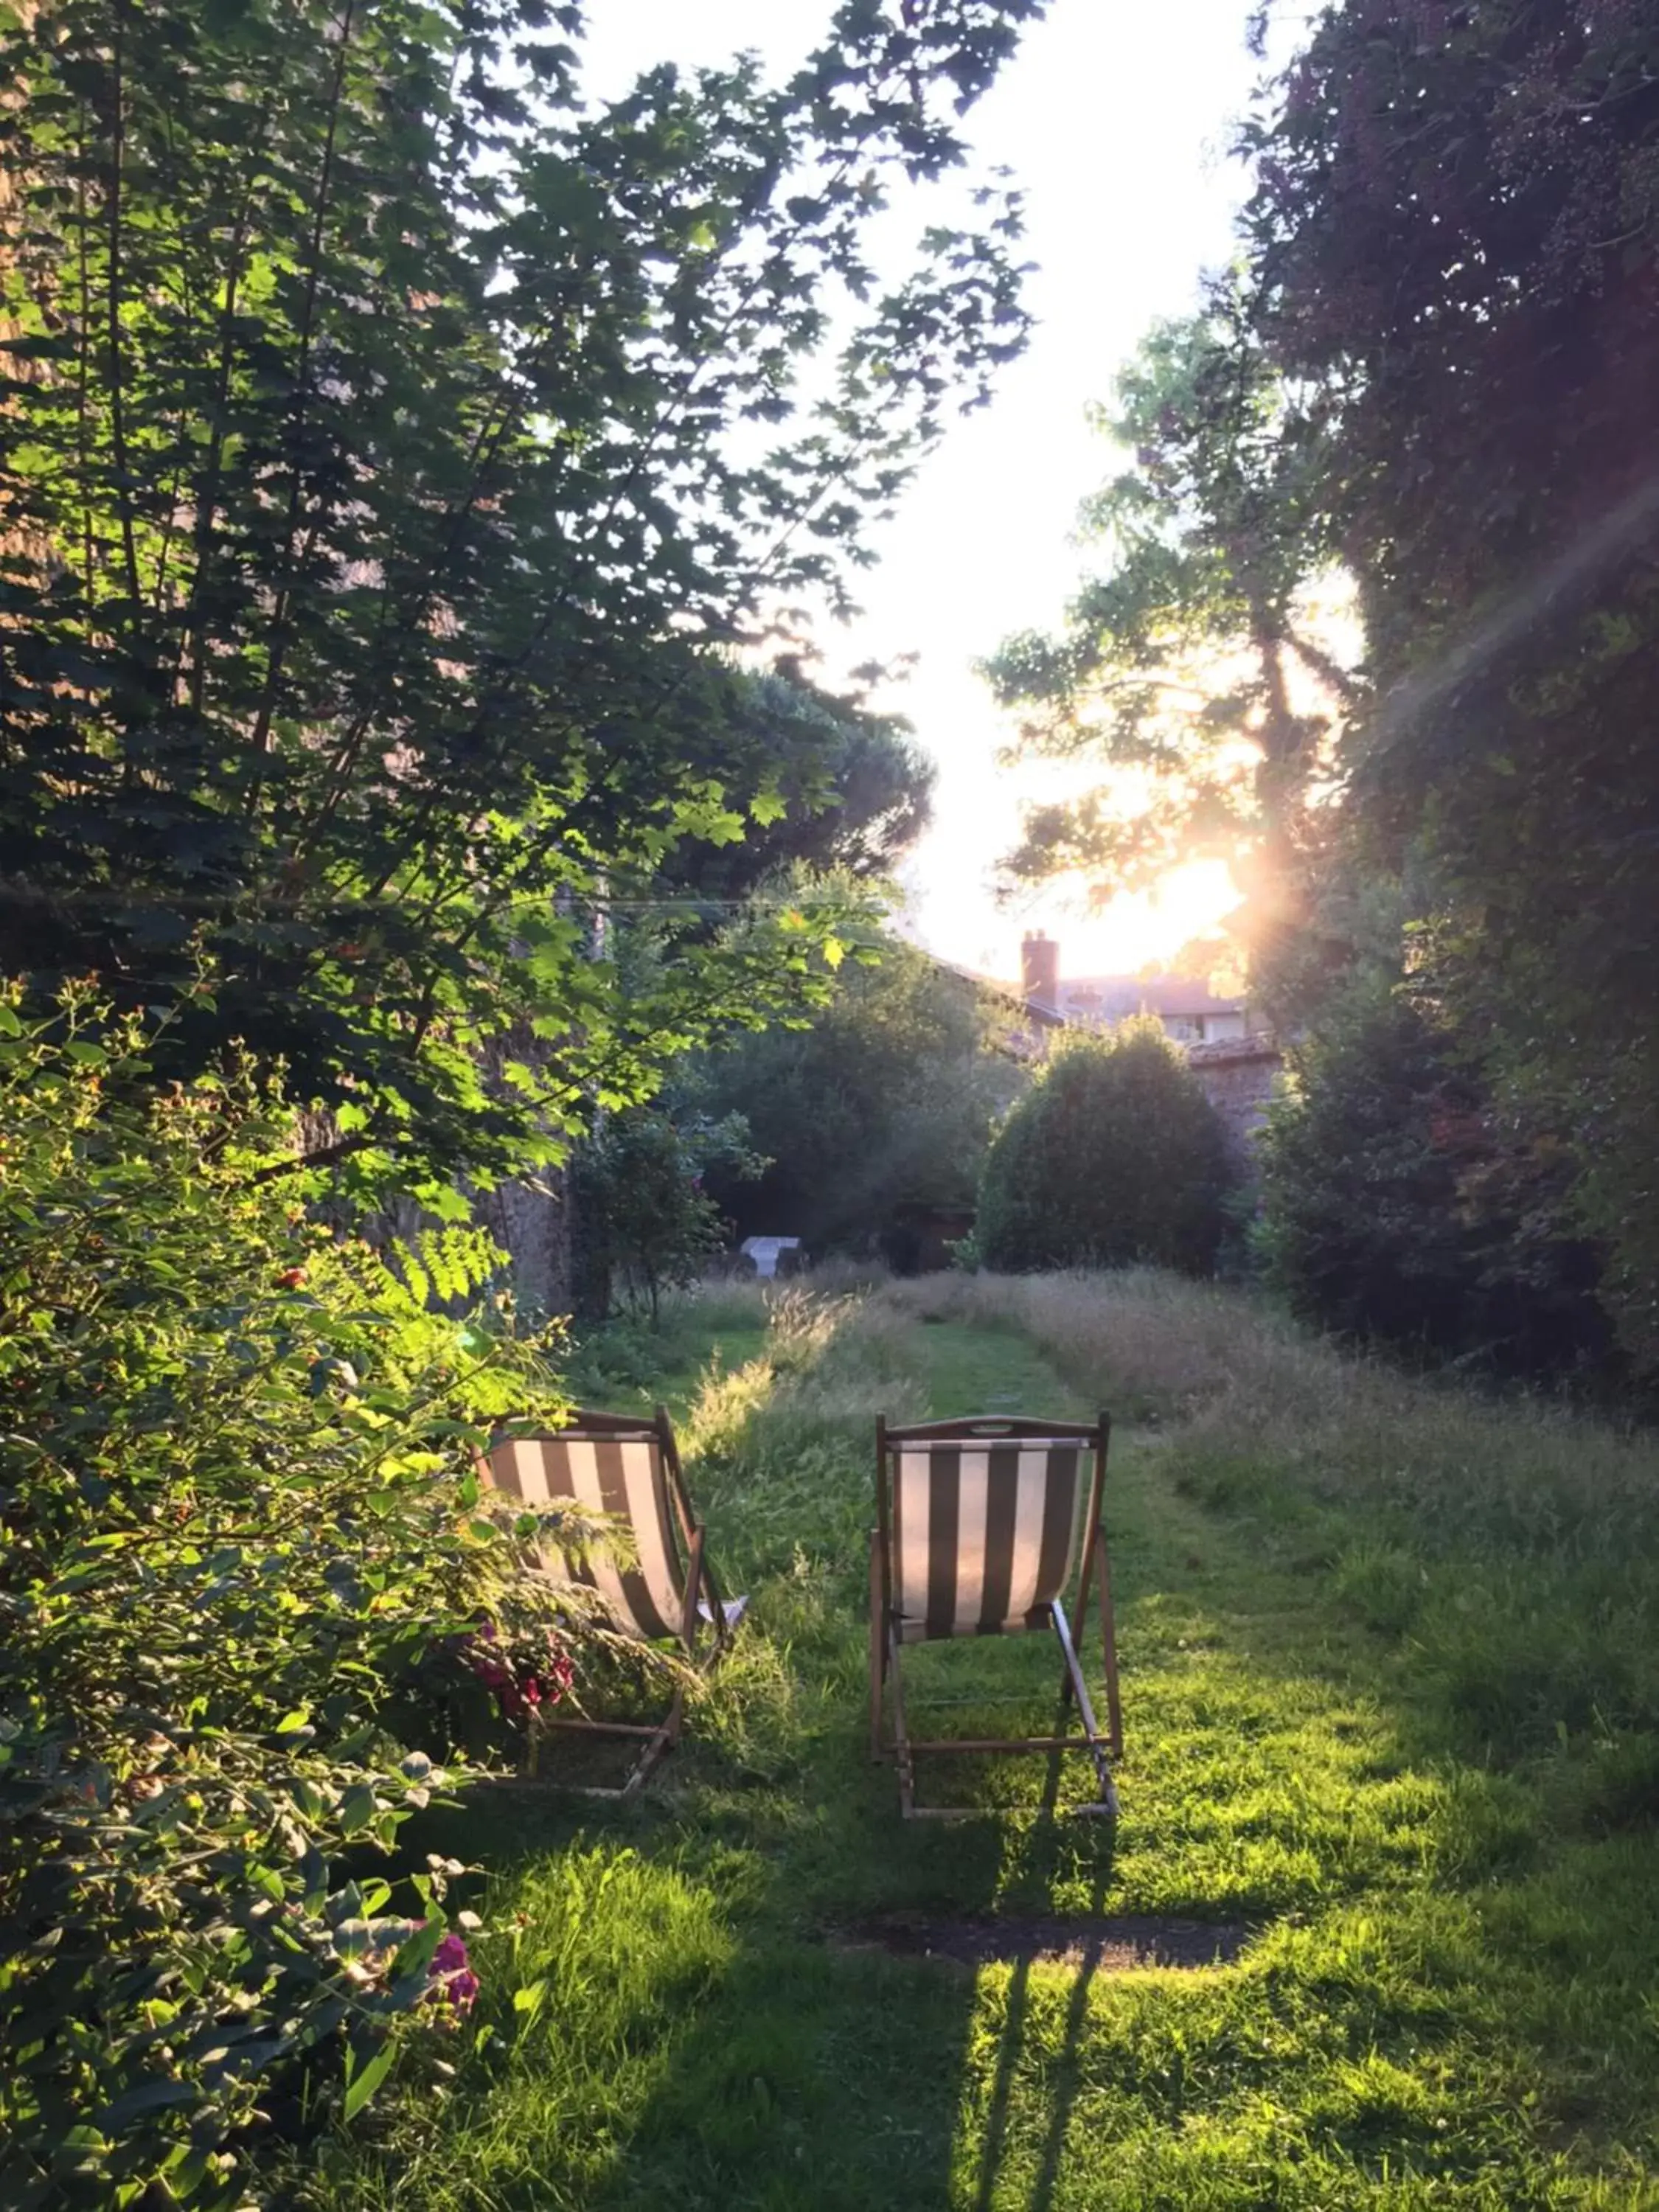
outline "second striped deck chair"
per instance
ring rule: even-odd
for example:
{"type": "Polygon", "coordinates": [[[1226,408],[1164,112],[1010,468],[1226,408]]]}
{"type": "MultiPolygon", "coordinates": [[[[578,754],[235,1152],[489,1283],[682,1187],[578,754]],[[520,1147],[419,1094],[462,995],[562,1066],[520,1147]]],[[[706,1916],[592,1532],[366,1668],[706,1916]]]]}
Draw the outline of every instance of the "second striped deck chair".
{"type": "Polygon", "coordinates": [[[1116,1800],[1108,1759],[1121,1755],[1121,1726],[1109,1565],[1100,1516],[1110,1419],[1103,1413],[1095,1425],[992,1416],[892,1427],[877,1419],[878,1526],[872,1534],[870,1731],[872,1759],[896,1754],[904,1816],[957,1816],[961,1808],[921,1807],[915,1802],[915,1761],[918,1753],[1087,1752],[1100,1785],[1093,1812],[1115,1813],[1116,1800]],[[908,1735],[901,1656],[905,1644],[1052,1627],[1062,1655],[1062,1721],[1074,1698],[1081,1730],[1042,1736],[915,1741],[908,1735]],[[1097,1584],[1109,1713],[1109,1734],[1100,1733],[1079,1661],[1091,1581],[1097,1584]],[[1081,1533],[1075,1640],[1062,1601],[1079,1561],[1081,1533]],[[892,1741],[885,1735],[885,1707],[890,1698],[892,1741]]]}
{"type": "MultiPolygon", "coordinates": [[[[649,1643],[674,1638],[685,1658],[704,1671],[716,1661],[746,1607],[745,1598],[722,1599],[705,1554],[703,1529],[692,1511],[669,1418],[660,1407],[653,1417],[577,1410],[565,1428],[539,1436],[505,1439],[493,1447],[481,1471],[493,1487],[536,1509],[565,1498],[617,1519],[632,1532],[635,1562],[623,1565],[597,1551],[583,1559],[546,1559],[548,1569],[597,1589],[622,1632],[649,1643]]],[[[666,1715],[654,1723],[598,1720],[538,1711],[532,1722],[530,1765],[534,1773],[543,1734],[558,1729],[642,1739],[641,1755],[623,1787],[589,1794],[629,1797],[681,1735],[685,1693],[677,1688],[666,1715]]]]}

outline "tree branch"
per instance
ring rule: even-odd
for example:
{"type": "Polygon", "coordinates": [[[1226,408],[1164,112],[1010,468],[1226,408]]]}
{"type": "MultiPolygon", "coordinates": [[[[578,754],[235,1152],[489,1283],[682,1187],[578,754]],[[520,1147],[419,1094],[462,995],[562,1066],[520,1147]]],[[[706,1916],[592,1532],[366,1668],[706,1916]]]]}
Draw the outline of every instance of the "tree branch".
{"type": "Polygon", "coordinates": [[[123,375],[124,356],[121,322],[122,244],[122,174],[125,145],[124,32],[129,0],[116,0],[114,13],[116,28],[112,47],[112,82],[111,163],[108,213],[108,264],[106,286],[108,344],[112,444],[128,593],[131,609],[127,625],[130,631],[135,623],[141,596],[125,434],[123,375]]]}

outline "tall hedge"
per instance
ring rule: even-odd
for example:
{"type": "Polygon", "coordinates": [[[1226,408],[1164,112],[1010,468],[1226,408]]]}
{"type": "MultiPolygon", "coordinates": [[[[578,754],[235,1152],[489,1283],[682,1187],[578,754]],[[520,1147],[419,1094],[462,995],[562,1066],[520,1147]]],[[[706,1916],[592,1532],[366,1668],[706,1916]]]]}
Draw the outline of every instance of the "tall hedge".
{"type": "Polygon", "coordinates": [[[1613,1331],[1597,1294],[1601,1260],[1573,1215],[1573,1160],[1567,1134],[1528,1121],[1493,1089],[1470,1047],[1386,975],[1358,977],[1292,1054],[1293,1088],[1273,1109],[1261,1147],[1263,1212],[1258,1236],[1271,1279],[1298,1316],[1347,1338],[1392,1345],[1416,1355],[1532,1377],[1610,1368],[1613,1331]]]}
{"type": "Polygon", "coordinates": [[[1069,1036],[1054,1048],[1030,1093],[1014,1108],[994,1140],[981,1181],[975,1241],[984,1265],[1011,1272],[1152,1263],[1201,1274],[1212,1267],[1223,1230],[1227,1164],[1221,1123],[1183,1058],[1153,1019],[1128,1022],[1108,1035],[1069,1036]]]}

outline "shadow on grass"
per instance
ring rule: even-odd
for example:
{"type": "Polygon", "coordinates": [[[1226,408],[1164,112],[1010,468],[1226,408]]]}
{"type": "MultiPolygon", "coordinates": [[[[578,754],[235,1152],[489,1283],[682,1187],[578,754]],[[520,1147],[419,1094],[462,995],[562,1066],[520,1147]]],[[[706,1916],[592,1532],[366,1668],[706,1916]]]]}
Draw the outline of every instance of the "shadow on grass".
{"type": "MultiPolygon", "coordinates": [[[[596,2212],[628,2212],[644,2203],[769,2212],[807,2206],[830,2212],[949,2203],[960,2158],[963,2094],[979,2008],[977,1975],[956,1965],[845,1954],[825,1943],[817,1915],[804,1916],[781,1871],[748,1921],[730,1970],[675,2039],[662,2075],[592,2204],[596,2212]]],[[[1006,1887],[1009,1837],[994,1819],[937,1829],[901,1822],[891,1805],[876,1817],[887,1876],[883,1891],[948,1899],[957,1911],[989,1913],[1006,1887]]],[[[993,2203],[1021,2056],[1018,2014],[1006,2036],[981,2155],[982,2205],[993,2203]]],[[[1041,1817],[1025,1839],[1024,1880],[1046,1889],[1044,1863],[1078,1846],[1041,1817]]],[[[1078,2068],[1061,2064],[1049,2166],[1056,2176],[1078,2068]]],[[[1103,1900],[1110,1885],[1109,1833],[1090,1822],[1090,1838],[1103,1856],[1092,1887],[1103,1900]]],[[[1072,2030],[1080,2036],[1086,2016],[1088,1976],[1083,1976],[1072,2030]]],[[[881,1774],[877,1787],[890,1792],[891,1774],[881,1774]]]]}
{"type": "MultiPolygon", "coordinates": [[[[844,1702],[788,1771],[758,1780],[717,1741],[695,1738],[641,1803],[618,1812],[558,1793],[450,1816],[421,1842],[543,1883],[570,1856],[636,1867],[644,1919],[636,1932],[602,1926],[604,1875],[592,1886],[596,1917],[526,1956],[525,1976],[617,1975],[605,2045],[564,2087],[534,2103],[533,2076],[592,2030],[597,2008],[577,1991],[550,1988],[547,2017],[520,2040],[497,1998],[498,2045],[461,2069],[445,2124],[456,2132],[435,2185],[418,2161],[401,2178],[394,2135],[368,2188],[363,2164],[333,2204],[440,2212],[856,2212],[937,2206],[1041,2212],[1112,2201],[1079,2172],[1116,2048],[1134,2053],[1120,2091],[1159,2118],[1159,2095],[1133,2081],[1155,2061],[1133,2038],[1164,2035],[1142,1975],[1124,1985],[1126,2012],[1100,2005],[1106,1973],[1097,1954],[1065,1970],[1027,1959],[988,1971],[836,1947],[826,1936],[867,1916],[904,1912],[1000,1917],[1037,1910],[1086,1917],[1123,1905],[1126,1844],[1130,1904],[1144,1901],[1133,1862],[1194,1854],[1193,1873],[1219,1862],[1158,1778],[1154,1746],[1126,1774],[1124,1837],[1099,1820],[1050,1817],[1036,1797],[956,1823],[902,1822],[892,1767],[872,1768],[844,1702]],[[631,1946],[635,1981],[611,1961],[631,1946]],[[682,1948],[677,1911],[696,1923],[682,1948]]],[[[1473,1952],[1474,1921],[1442,1966],[1414,1963],[1375,1929],[1328,1942],[1303,1929],[1249,2002],[1268,2021],[1286,1976],[1349,2055],[1336,2069],[1376,2062],[1427,2078],[1454,2050],[1496,1994],[1473,1952]]],[[[1308,2053],[1294,2059],[1282,2094],[1309,2111],[1355,2188],[1380,2158],[1450,2155],[1474,2120],[1452,2106],[1443,2140],[1409,2101],[1347,2111],[1367,2087],[1293,2086],[1308,2053]]],[[[1213,2034],[1200,2104],[1216,2112],[1249,2078],[1218,1994],[1213,2025],[1171,2016],[1157,2063],[1177,2069],[1213,2034]]],[[[1324,1908],[1364,1913],[1379,1879],[1391,1888],[1404,1871],[1390,1855],[1340,1873],[1330,1841],[1305,1833],[1329,1881],[1324,1908]]],[[[1488,1926],[1512,1918],[1516,1942],[1537,1941],[1540,1910],[1491,1891],[1492,1863],[1443,1869],[1437,1911],[1456,1910],[1450,1890],[1477,1881],[1488,1926]]],[[[1055,1804],[1062,1760],[982,1762],[1055,1804]]],[[[1315,1688],[1308,1669],[1283,1680],[1257,1650],[1249,1687],[1261,1700],[1315,1688]]],[[[1219,1705],[1203,1722],[1253,1761],[1263,1752],[1219,1705]]],[[[1594,1938],[1565,1895],[1556,1905],[1564,1943],[1594,1938]]],[[[1488,2081],[1522,2082],[1483,2031],[1488,2081]]],[[[1345,1784],[1387,1799],[1397,1784],[1358,1768],[1345,1784]]],[[[1470,1814],[1455,1790],[1433,1816],[1462,1829],[1470,1814]]],[[[1203,1910],[1196,1882],[1182,1875],[1173,1909],[1203,1910]]],[[[1297,1842],[1296,1805],[1260,1816],[1297,1842]]],[[[1228,1856],[1249,1844],[1249,1820],[1216,1838],[1228,1856]]],[[[1505,2183],[1526,2179],[1521,2153],[1505,2183]]],[[[1366,1748],[1386,1749],[1386,1722],[1366,1748]]]]}
{"type": "MultiPolygon", "coordinates": [[[[1091,1991],[1101,1963],[1097,1950],[1089,1954],[1076,1970],[1060,2044],[1050,2063],[1051,2103],[1030,2212],[1046,2212],[1054,2204],[1061,2158],[1081,2078],[1081,2040],[1088,2020],[1091,1991]]],[[[1014,2090],[1026,2036],[1032,1961],[1022,1959],[1013,1968],[978,2161],[974,2212],[992,2212],[1005,2157],[1014,2090]]],[[[1101,1916],[1109,1888],[1116,1839],[1116,1821],[1100,1823],[1104,1862],[1096,1869],[1091,1893],[1091,1914],[1101,1916]]],[[[1055,1802],[1063,1754],[1049,1753],[1044,1810],[1050,1818],[1055,1802]]]]}
{"type": "MultiPolygon", "coordinates": [[[[529,2139],[554,2113],[527,2100],[521,2077],[537,2065],[535,2039],[495,2045],[461,2068],[446,2122],[475,2152],[395,2178],[395,2151],[368,2190],[358,2165],[356,2203],[492,2207],[492,2212],[631,2212],[645,2203],[679,2212],[836,2212],[950,2203],[962,2155],[963,2097],[980,2002],[971,1968],[842,1949],[825,1938],[854,1917],[900,1905],[976,1917],[1048,1901],[1059,1886],[1103,1905],[1111,1887],[1115,1834],[1106,1821],[1054,1817],[1060,1758],[1028,1762],[1044,1771],[1043,1807],[950,1823],[903,1822],[892,1768],[871,1766],[858,1737],[842,1726],[786,1790],[746,1787],[706,1743],[659,1797],[620,1811],[557,1794],[500,1796],[422,1822],[420,1847],[487,1861],[495,1882],[535,1884],[555,1857],[596,1853],[719,1897],[726,1954],[710,1969],[663,1958],[633,2017],[613,2024],[614,2048],[587,2112],[566,2099],[563,2141],[529,2139]],[[522,2139],[505,2160],[494,2149],[516,2118],[522,2139]],[[635,2089],[617,2094],[620,2075],[632,2068],[635,2089]]],[[[992,2203],[1020,2057],[1021,2014],[1011,2022],[981,2157],[983,2203],[992,2203]]],[[[1057,2175],[1077,2068],[1060,2062],[1048,2170],[1057,2175]]],[[[554,1990],[540,2036],[580,2036],[583,2008],[554,1990]]],[[[1092,1973],[1081,1975],[1069,2033],[1082,2036],[1092,1973]]],[[[587,1931],[600,1958],[612,1939],[594,1923],[587,1931]]]]}

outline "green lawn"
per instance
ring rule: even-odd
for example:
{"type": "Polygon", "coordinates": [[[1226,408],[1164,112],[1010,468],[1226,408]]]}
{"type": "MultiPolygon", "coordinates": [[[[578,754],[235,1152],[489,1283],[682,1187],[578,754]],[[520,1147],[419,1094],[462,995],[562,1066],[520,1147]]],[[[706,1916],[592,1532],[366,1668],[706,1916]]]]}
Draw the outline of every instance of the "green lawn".
{"type": "MultiPolygon", "coordinates": [[[[1369,1496],[1335,1494],[1320,1470],[1247,1486],[1173,1387],[1089,1362],[1057,1323],[1047,1352],[981,1300],[930,1317],[925,1291],[818,1310],[795,1297],[763,1350],[717,1308],[705,1333],[726,1348],[717,1372],[690,1371],[696,1318],[675,1319],[663,1386],[693,1448],[690,1474],[727,1581],[751,1593],[752,1617],[689,1743],[641,1807],[617,1814],[556,1794],[447,1815],[434,1836],[488,1872],[483,1999],[473,2027],[449,2039],[443,2090],[409,2064],[351,2134],[326,2142],[288,2185],[291,2201],[333,2208],[1060,2208],[1648,2206],[1659,2068],[1659,1858],[1644,1798],[1606,1800],[1606,1776],[1576,1741],[1505,1759],[1456,1731],[1434,1654],[1377,1602],[1405,1553],[1369,1496]],[[865,1757],[865,1582],[872,1412],[1088,1411],[1116,1395],[1164,1419],[1119,1436],[1109,1488],[1128,1742],[1119,1826],[1041,1814],[1044,1761],[952,1762],[986,1810],[962,1824],[902,1823],[894,1776],[865,1757]],[[1157,1912],[1249,1925],[1253,1936],[1234,1966],[1113,1973],[1036,1963],[966,1969],[848,1945],[845,1933],[874,1915],[1157,1912]]],[[[1036,1638],[918,1653],[917,1689],[1011,1701],[1003,1719],[1044,1718],[1058,1675],[1048,1644],[1036,1638]]]]}

